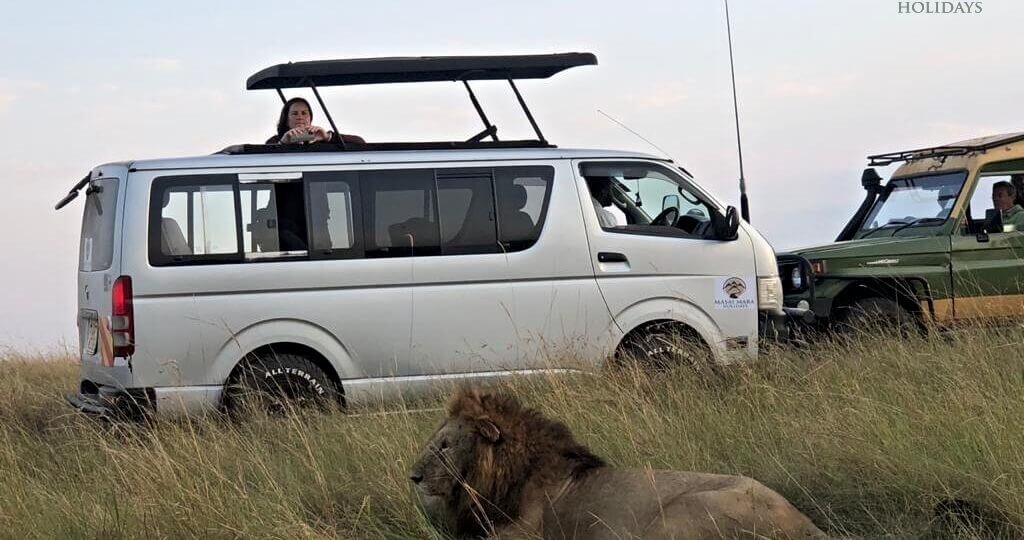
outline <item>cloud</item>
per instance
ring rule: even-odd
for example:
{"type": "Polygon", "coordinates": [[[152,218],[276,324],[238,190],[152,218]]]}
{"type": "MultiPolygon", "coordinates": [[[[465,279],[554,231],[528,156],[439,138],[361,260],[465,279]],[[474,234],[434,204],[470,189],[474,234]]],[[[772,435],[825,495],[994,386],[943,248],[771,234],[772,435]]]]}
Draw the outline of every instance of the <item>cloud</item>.
{"type": "Polygon", "coordinates": [[[769,83],[767,87],[768,94],[775,97],[790,98],[811,98],[834,97],[848,90],[857,83],[857,76],[846,74],[841,76],[825,77],[816,80],[796,78],[781,78],[769,83]]]}
{"type": "Polygon", "coordinates": [[[927,144],[948,144],[973,138],[994,135],[1004,133],[1009,130],[988,124],[974,123],[940,122],[928,122],[923,133],[932,138],[935,142],[927,144]]]}
{"type": "Polygon", "coordinates": [[[830,94],[829,89],[819,83],[800,81],[782,81],[776,83],[769,87],[769,94],[779,97],[818,97],[830,94]]]}
{"type": "Polygon", "coordinates": [[[0,114],[5,113],[13,102],[22,98],[26,92],[36,92],[46,90],[46,85],[37,81],[0,79],[0,114]]]}
{"type": "Polygon", "coordinates": [[[17,94],[12,92],[0,91],[0,113],[4,113],[11,104],[18,98],[17,94]]]}
{"type": "Polygon", "coordinates": [[[689,98],[689,94],[687,85],[678,82],[674,82],[654,86],[642,93],[629,96],[629,100],[641,108],[652,109],[658,109],[678,106],[689,98]]]}
{"type": "Polygon", "coordinates": [[[147,58],[142,61],[143,66],[147,69],[154,71],[166,72],[179,70],[182,65],[182,60],[175,58],[158,57],[156,58],[147,58]]]}

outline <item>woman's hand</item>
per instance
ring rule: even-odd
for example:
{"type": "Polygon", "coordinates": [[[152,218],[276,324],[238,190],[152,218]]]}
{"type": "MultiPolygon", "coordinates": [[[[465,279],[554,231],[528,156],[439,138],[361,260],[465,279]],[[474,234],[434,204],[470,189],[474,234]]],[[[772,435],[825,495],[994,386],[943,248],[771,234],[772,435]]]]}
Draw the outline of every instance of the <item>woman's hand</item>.
{"type": "Polygon", "coordinates": [[[329,140],[330,136],[324,129],[318,126],[300,126],[287,131],[281,138],[281,143],[287,144],[296,143],[325,141],[329,140]]]}
{"type": "Polygon", "coordinates": [[[311,140],[315,142],[328,141],[330,138],[329,132],[318,126],[308,126],[308,130],[309,134],[314,138],[311,140]]]}
{"type": "Polygon", "coordinates": [[[280,142],[284,144],[290,144],[302,142],[310,139],[309,135],[307,133],[307,128],[304,126],[291,129],[282,135],[280,142]]]}

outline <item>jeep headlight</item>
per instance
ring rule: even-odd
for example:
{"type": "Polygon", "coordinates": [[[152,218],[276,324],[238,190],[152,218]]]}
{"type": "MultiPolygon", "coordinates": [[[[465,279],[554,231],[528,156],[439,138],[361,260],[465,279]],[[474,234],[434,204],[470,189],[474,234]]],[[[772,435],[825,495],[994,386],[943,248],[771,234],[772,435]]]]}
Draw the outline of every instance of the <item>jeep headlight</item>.
{"type": "Polygon", "coordinates": [[[782,308],[782,284],[781,277],[764,277],[758,278],[758,309],[762,311],[780,311],[782,308]]]}
{"type": "Polygon", "coordinates": [[[804,286],[804,281],[803,270],[801,266],[797,266],[792,269],[790,276],[791,287],[795,290],[801,290],[804,286]]]}

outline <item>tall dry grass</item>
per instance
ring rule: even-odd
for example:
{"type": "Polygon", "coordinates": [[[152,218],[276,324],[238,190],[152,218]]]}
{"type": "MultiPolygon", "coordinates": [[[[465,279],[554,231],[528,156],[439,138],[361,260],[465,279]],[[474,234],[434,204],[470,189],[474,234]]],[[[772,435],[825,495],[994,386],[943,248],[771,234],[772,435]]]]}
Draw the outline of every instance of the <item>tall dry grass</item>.
{"type": "MultiPolygon", "coordinates": [[[[932,516],[936,502],[952,498],[971,500],[1005,522],[1004,535],[1024,535],[1024,328],[1006,330],[974,329],[922,338],[867,338],[846,342],[823,342],[801,349],[768,351],[755,364],[730,368],[722,380],[708,382],[682,370],[652,378],[630,370],[587,376],[510,380],[506,388],[528,403],[566,422],[583,442],[616,466],[667,468],[750,475],[782,493],[821,526],[839,535],[927,537],[943,534],[932,516]]],[[[430,538],[435,534],[414,507],[406,476],[408,467],[441,417],[438,410],[416,411],[399,404],[298,418],[258,418],[243,422],[209,418],[161,421],[153,425],[104,425],[71,413],[58,396],[76,384],[76,366],[68,360],[7,359],[0,382],[0,537],[249,537],[430,538]]],[[[419,405],[440,406],[430,399],[419,405]]]]}

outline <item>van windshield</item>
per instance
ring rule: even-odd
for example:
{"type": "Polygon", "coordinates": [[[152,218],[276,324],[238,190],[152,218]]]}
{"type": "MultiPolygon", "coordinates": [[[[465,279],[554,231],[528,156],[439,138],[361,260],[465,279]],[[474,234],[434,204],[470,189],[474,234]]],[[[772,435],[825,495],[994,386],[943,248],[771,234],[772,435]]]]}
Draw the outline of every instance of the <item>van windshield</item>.
{"type": "Polygon", "coordinates": [[[79,270],[83,272],[104,271],[109,269],[112,263],[114,239],[114,225],[119,182],[117,178],[109,177],[93,181],[88,189],[84,210],[80,242],[79,270]]]}
{"type": "Polygon", "coordinates": [[[919,226],[932,226],[944,223],[948,218],[966,179],[966,171],[907,178],[892,179],[883,190],[862,224],[860,234],[862,238],[881,230],[887,230],[893,233],[904,228],[919,226]]]}

